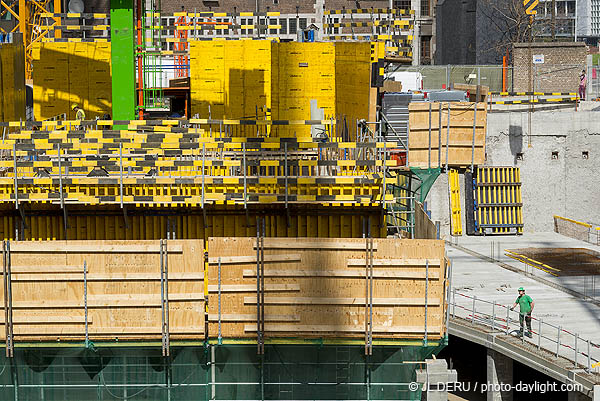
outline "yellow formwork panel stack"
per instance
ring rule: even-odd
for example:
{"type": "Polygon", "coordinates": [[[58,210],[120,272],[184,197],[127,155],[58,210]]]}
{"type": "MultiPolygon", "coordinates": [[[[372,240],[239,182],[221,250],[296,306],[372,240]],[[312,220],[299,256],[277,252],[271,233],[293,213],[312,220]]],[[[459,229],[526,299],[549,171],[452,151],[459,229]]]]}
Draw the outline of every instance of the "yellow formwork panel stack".
{"type": "Polygon", "coordinates": [[[111,113],[112,103],[111,86],[110,43],[56,43],[50,42],[33,44],[34,119],[43,120],[66,114],[68,119],[75,119],[75,114],[71,109],[71,104],[76,103],[84,109],[87,119],[93,119],[111,113]]]}
{"type": "MultiPolygon", "coordinates": [[[[370,79],[370,45],[366,43],[302,43],[292,42],[280,43],[268,41],[197,41],[190,44],[192,115],[197,114],[202,118],[297,120],[311,120],[311,100],[316,100],[318,107],[324,109],[325,119],[346,117],[349,126],[354,127],[356,119],[368,118],[370,79]]],[[[274,126],[271,132],[262,128],[257,131],[256,127],[242,127],[228,134],[232,136],[247,136],[266,135],[276,137],[290,137],[305,138],[310,137],[310,126],[274,126]]]]}
{"type": "Polygon", "coordinates": [[[7,43],[5,44],[0,44],[0,88],[1,92],[0,101],[0,121],[17,121],[25,119],[25,93],[24,56],[24,49],[22,44],[14,43],[7,43]]]}
{"type": "MultiPolygon", "coordinates": [[[[167,238],[186,239],[206,239],[210,237],[218,237],[251,236],[256,235],[256,215],[246,216],[243,210],[234,208],[208,209],[205,219],[200,210],[186,210],[154,209],[130,210],[125,224],[123,212],[89,208],[68,216],[68,223],[66,236],[62,212],[43,214],[43,209],[38,210],[36,215],[25,215],[25,227],[21,223],[21,217],[12,214],[0,216],[0,239],[16,240],[15,236],[18,231],[21,239],[34,241],[55,240],[146,240],[167,238]]],[[[381,212],[377,209],[347,207],[315,211],[292,211],[289,218],[280,211],[263,210],[260,215],[265,217],[266,237],[302,237],[361,238],[363,229],[363,218],[370,218],[372,236],[383,237],[387,234],[385,226],[380,224],[381,212]]]]}
{"type": "MultiPolygon", "coordinates": [[[[316,100],[318,107],[324,109],[325,119],[335,116],[336,103],[335,80],[335,43],[307,43],[289,42],[273,44],[273,52],[277,54],[277,63],[273,65],[273,70],[277,69],[277,81],[273,86],[274,90],[273,97],[278,99],[278,108],[273,110],[273,119],[280,120],[311,120],[311,111],[310,100],[316,100]]],[[[283,137],[310,137],[310,127],[278,127],[275,131],[274,136],[283,137]]]]}
{"type": "MultiPolygon", "coordinates": [[[[201,41],[191,43],[190,49],[191,75],[191,100],[192,114],[198,114],[204,118],[209,117],[213,119],[269,119],[271,104],[271,41],[201,41]]],[[[256,136],[256,127],[237,127],[236,131],[228,133],[233,136],[256,136]]]]}
{"type": "Polygon", "coordinates": [[[335,44],[336,51],[335,64],[335,81],[337,97],[336,98],[336,114],[340,116],[345,116],[347,122],[349,126],[349,131],[351,138],[355,138],[356,130],[355,120],[360,119],[367,118],[370,92],[370,43],[339,42],[335,44]]]}
{"type": "Polygon", "coordinates": [[[449,187],[450,199],[451,221],[451,235],[456,236],[462,236],[462,221],[461,214],[460,191],[459,177],[458,170],[454,169],[450,169],[448,173],[449,187]]]}

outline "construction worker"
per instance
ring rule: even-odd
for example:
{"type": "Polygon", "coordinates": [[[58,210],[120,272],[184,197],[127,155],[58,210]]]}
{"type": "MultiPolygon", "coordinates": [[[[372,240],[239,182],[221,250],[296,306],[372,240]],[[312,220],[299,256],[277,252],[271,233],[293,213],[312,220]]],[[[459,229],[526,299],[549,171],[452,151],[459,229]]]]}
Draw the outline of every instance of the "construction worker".
{"type": "Polygon", "coordinates": [[[513,305],[510,309],[513,310],[518,304],[520,308],[519,318],[520,326],[519,336],[523,336],[524,328],[524,320],[527,325],[527,331],[526,335],[531,338],[532,337],[531,330],[531,314],[534,308],[534,301],[530,296],[525,294],[525,290],[521,286],[518,290],[519,295],[513,305]]]}
{"type": "Polygon", "coordinates": [[[85,120],[85,113],[83,109],[79,108],[78,104],[73,104],[72,106],[72,110],[76,112],[76,120],[80,120],[81,121],[85,120]]]}

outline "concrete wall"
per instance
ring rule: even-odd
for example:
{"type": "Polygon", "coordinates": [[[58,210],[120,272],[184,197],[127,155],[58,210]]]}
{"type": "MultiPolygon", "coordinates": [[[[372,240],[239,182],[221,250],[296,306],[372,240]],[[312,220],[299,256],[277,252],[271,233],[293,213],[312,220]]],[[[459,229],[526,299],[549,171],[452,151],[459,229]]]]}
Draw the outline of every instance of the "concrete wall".
{"type": "MultiPolygon", "coordinates": [[[[488,129],[486,145],[487,160],[486,164],[492,166],[516,166],[521,168],[524,227],[525,232],[553,231],[553,215],[557,214],[582,221],[600,223],[600,175],[600,111],[546,111],[532,113],[531,128],[532,135],[528,136],[529,116],[528,112],[492,113],[488,115],[488,129]],[[517,153],[522,153],[522,160],[517,160],[517,153]],[[583,152],[588,152],[588,159],[584,158],[583,152]],[[558,152],[555,159],[553,152],[558,152]]],[[[449,231],[448,185],[446,175],[442,175],[431,190],[426,203],[432,214],[432,221],[441,221],[441,233],[446,236],[449,231]]],[[[464,177],[461,177],[461,197],[464,224],[464,177]]]]}

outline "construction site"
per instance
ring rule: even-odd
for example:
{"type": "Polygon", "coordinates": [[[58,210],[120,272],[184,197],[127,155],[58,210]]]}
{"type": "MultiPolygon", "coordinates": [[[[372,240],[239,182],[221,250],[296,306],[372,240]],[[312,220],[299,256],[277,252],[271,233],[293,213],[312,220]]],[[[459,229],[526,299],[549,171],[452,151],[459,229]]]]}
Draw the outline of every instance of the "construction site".
{"type": "Polygon", "coordinates": [[[487,75],[480,67],[422,70],[433,28],[420,2],[375,1],[366,8],[337,7],[338,2],[249,1],[245,2],[202,1],[193,7],[156,0],[114,0],[88,3],[81,0],[1,0],[0,5],[0,236],[3,254],[0,377],[0,400],[600,400],[600,278],[600,234],[598,134],[595,106],[570,89],[535,86],[543,72],[530,70],[529,88],[519,88],[518,56],[487,75]],[[523,310],[513,310],[520,286],[533,298],[524,336],[523,310]],[[520,390],[513,385],[534,380],[559,386],[555,392],[520,390]]]}

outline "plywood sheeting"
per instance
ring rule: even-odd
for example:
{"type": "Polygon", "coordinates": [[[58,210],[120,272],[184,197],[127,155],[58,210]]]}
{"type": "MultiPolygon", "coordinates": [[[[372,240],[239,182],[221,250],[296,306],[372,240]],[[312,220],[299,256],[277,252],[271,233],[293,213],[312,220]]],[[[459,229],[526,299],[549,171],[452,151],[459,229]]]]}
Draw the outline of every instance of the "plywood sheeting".
{"type": "MultiPolygon", "coordinates": [[[[364,338],[366,291],[366,239],[310,239],[306,238],[292,239],[264,238],[265,263],[264,268],[265,285],[264,306],[265,338],[290,337],[364,338]]],[[[427,332],[430,339],[440,339],[444,334],[446,262],[444,258],[444,245],[442,241],[425,240],[374,239],[373,296],[373,338],[423,339],[425,330],[425,294],[427,282],[427,332]],[[429,267],[426,275],[426,263],[429,267]]],[[[257,317],[256,238],[210,238],[207,246],[211,261],[207,274],[209,293],[209,331],[211,335],[219,331],[219,303],[221,332],[224,338],[257,338],[257,317]],[[218,257],[222,258],[220,277],[221,293],[220,303],[218,291],[219,282],[218,257]]]]}
{"type": "MultiPolygon", "coordinates": [[[[85,334],[84,289],[84,261],[87,265],[87,298],[89,335],[91,340],[106,339],[160,339],[162,335],[160,241],[76,241],[26,242],[11,242],[11,275],[13,318],[15,341],[73,339],[83,338],[85,334]]],[[[172,338],[204,338],[205,305],[204,300],[204,248],[202,240],[167,240],[169,319],[169,331],[172,338]]],[[[4,339],[5,331],[0,329],[0,338],[4,339]]],[[[4,294],[0,298],[4,309],[4,294]]]]}
{"type": "Polygon", "coordinates": [[[410,103],[409,108],[409,145],[408,164],[413,167],[437,167],[446,165],[446,153],[448,153],[448,165],[452,167],[459,167],[470,166],[473,158],[473,165],[482,165],[485,161],[485,140],[487,121],[487,115],[485,103],[471,103],[467,102],[455,103],[442,103],[441,122],[441,134],[440,130],[440,102],[424,103],[410,103]],[[477,105],[476,126],[473,145],[473,126],[475,115],[475,105],[477,105]],[[450,129],[448,135],[448,104],[450,108],[450,129]],[[431,108],[431,125],[430,122],[430,106],[431,108]]]}

